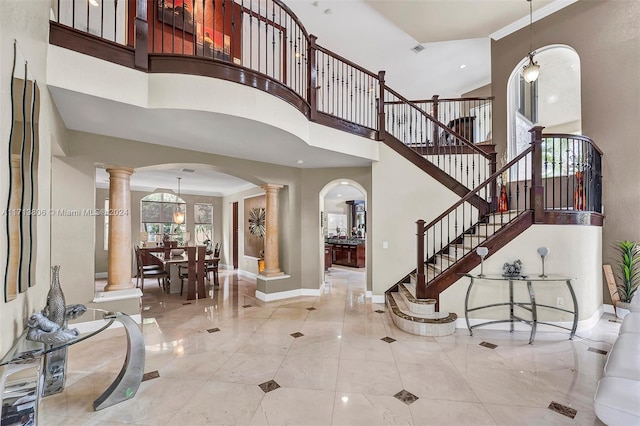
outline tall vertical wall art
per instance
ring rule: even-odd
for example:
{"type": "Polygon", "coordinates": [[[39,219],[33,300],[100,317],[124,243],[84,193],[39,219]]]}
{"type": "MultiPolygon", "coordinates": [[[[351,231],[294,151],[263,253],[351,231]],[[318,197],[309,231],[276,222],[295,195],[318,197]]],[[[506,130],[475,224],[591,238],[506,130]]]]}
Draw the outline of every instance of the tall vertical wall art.
{"type": "Polygon", "coordinates": [[[6,236],[6,259],[4,275],[4,302],[14,300],[19,292],[24,292],[29,287],[35,285],[37,218],[42,214],[37,204],[39,137],[38,127],[39,105],[39,92],[36,80],[30,75],[28,63],[20,49],[18,43],[14,41],[14,56],[10,86],[11,125],[8,137],[8,166],[2,180],[8,183],[7,199],[3,211],[6,236]]]}

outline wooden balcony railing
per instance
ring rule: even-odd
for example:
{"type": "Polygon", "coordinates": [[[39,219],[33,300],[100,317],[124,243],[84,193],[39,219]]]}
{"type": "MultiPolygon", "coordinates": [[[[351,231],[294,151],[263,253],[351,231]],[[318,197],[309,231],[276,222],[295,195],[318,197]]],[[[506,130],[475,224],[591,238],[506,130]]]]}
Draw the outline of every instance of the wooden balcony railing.
{"type": "MultiPolygon", "coordinates": [[[[151,72],[182,72],[216,77],[250,85],[269,92],[291,103],[313,121],[377,140],[383,140],[387,131],[468,188],[472,188],[491,174],[496,161],[461,134],[462,127],[448,126],[429,114],[419,105],[409,101],[389,88],[385,92],[384,71],[374,73],[317,44],[315,36],[309,34],[294,13],[279,0],[101,0],[94,7],[89,0],[57,0],[53,7],[54,15],[50,42],[123,65],[151,72]]],[[[470,106],[462,112],[467,116],[480,110],[470,106]]]]}
{"type": "Polygon", "coordinates": [[[426,225],[424,220],[417,220],[417,258],[416,277],[418,298],[430,297],[427,287],[466,256],[474,256],[476,248],[483,245],[491,237],[506,229],[524,214],[532,214],[532,223],[568,223],[601,225],[601,150],[587,137],[570,135],[542,134],[543,126],[531,129],[531,146],[525,150],[490,176],[438,217],[426,225]],[[469,201],[478,196],[488,201],[488,211],[480,210],[469,201]],[[429,275],[424,270],[431,264],[429,275]]]}

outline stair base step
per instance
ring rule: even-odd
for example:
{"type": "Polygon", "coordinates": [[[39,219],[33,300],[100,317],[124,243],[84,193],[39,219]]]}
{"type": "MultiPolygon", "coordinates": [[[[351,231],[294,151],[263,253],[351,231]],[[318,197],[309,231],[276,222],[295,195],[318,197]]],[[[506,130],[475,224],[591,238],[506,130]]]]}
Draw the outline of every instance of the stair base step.
{"type": "Polygon", "coordinates": [[[403,301],[411,313],[419,315],[427,315],[434,314],[436,301],[435,299],[417,299],[415,296],[415,285],[410,283],[401,283],[398,287],[398,295],[402,297],[403,301]]]}
{"type": "Polygon", "coordinates": [[[445,336],[455,333],[455,322],[458,316],[454,313],[435,313],[431,315],[419,315],[410,313],[404,304],[401,296],[393,297],[398,293],[387,293],[386,298],[386,302],[390,309],[393,323],[402,330],[409,333],[424,336],[445,336]],[[427,316],[433,316],[431,319],[427,316]]]}

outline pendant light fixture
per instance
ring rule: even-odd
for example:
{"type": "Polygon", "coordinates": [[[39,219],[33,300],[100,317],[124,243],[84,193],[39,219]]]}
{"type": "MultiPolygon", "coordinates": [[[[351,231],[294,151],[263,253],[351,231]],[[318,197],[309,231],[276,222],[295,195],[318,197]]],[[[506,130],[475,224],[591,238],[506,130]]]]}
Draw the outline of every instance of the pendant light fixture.
{"type": "MultiPolygon", "coordinates": [[[[175,210],[173,216],[174,221],[176,224],[180,224],[184,223],[185,218],[185,214],[182,210],[181,203],[177,201],[175,210]]],[[[180,200],[181,196],[180,189],[180,184],[181,178],[177,176],[178,182],[178,197],[180,200]]]]}
{"type": "Polygon", "coordinates": [[[540,67],[534,60],[534,55],[535,53],[532,49],[532,0],[528,0],[530,7],[530,24],[529,28],[530,32],[529,36],[530,46],[528,57],[529,61],[523,69],[523,76],[525,80],[530,83],[536,81],[539,75],[540,67]]]}

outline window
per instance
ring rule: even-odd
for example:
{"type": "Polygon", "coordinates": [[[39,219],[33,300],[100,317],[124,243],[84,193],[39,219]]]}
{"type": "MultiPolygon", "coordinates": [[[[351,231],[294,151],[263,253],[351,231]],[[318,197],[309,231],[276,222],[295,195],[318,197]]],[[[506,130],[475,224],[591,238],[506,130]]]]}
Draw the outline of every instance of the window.
{"type": "Polygon", "coordinates": [[[194,208],[195,240],[196,244],[204,244],[206,240],[212,240],[213,236],[213,205],[209,204],[195,203],[194,208]]]}
{"type": "Polygon", "coordinates": [[[185,211],[186,202],[174,194],[166,193],[155,193],[144,197],[141,201],[141,213],[142,231],[148,232],[148,242],[161,242],[164,234],[167,234],[170,240],[174,241],[183,242],[183,236],[186,231],[186,222],[181,224],[176,224],[173,220],[173,213],[179,208],[185,211]]]}

